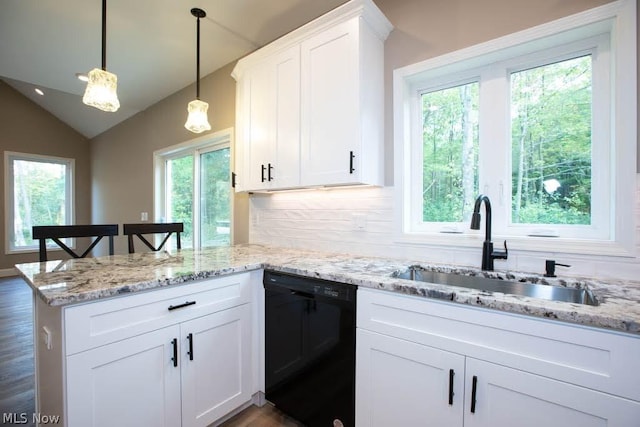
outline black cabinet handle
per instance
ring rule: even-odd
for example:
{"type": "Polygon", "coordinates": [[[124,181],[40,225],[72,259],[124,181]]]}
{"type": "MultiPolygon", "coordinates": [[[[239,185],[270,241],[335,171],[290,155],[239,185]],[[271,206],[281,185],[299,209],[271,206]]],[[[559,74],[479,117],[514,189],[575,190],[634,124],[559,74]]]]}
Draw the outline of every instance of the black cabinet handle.
{"type": "Polygon", "coordinates": [[[196,301],[187,301],[187,302],[175,306],[171,305],[168,308],[169,312],[170,311],[182,308],[196,304],[196,301]]]}
{"type": "Polygon", "coordinates": [[[171,359],[173,362],[173,366],[176,367],[178,366],[178,341],[175,337],[172,341],[173,349],[173,356],[171,359]]]}
{"type": "Polygon", "coordinates": [[[189,333],[187,337],[189,344],[189,349],[187,353],[189,356],[189,360],[193,361],[193,334],[191,333],[189,333]]]}
{"type": "Polygon", "coordinates": [[[350,161],[349,172],[351,175],[355,171],[354,166],[354,160],[355,156],[353,151],[350,151],[350,161]]]}
{"type": "Polygon", "coordinates": [[[453,405],[453,401],[454,393],[453,389],[454,381],[454,377],[455,373],[453,369],[450,369],[449,372],[449,402],[448,400],[449,405],[453,405]]]}
{"type": "Polygon", "coordinates": [[[261,182],[265,182],[265,171],[266,169],[264,164],[262,164],[261,167],[261,182]]]}
{"type": "Polygon", "coordinates": [[[473,376],[472,381],[472,386],[471,403],[470,413],[475,413],[476,403],[477,383],[477,376],[473,376]]]}
{"type": "Polygon", "coordinates": [[[236,187],[236,176],[237,176],[235,172],[232,172],[231,175],[231,187],[234,188],[236,187]]]}
{"type": "Polygon", "coordinates": [[[313,300],[315,299],[315,295],[311,293],[300,291],[295,290],[291,290],[290,293],[292,295],[299,296],[304,298],[313,300]]]}
{"type": "Polygon", "coordinates": [[[273,167],[270,162],[269,164],[268,162],[268,174],[267,172],[268,181],[272,181],[273,179],[272,173],[273,167]]]}

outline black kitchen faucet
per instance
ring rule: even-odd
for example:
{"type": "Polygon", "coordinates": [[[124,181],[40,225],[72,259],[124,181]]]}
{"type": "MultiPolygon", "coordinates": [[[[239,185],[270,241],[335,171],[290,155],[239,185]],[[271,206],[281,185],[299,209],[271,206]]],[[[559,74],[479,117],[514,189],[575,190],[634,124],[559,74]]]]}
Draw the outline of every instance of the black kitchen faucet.
{"type": "Polygon", "coordinates": [[[482,261],[482,270],[493,271],[494,269],[494,259],[507,259],[508,255],[506,240],[504,242],[504,251],[500,250],[496,250],[494,251],[491,239],[491,224],[492,220],[491,213],[491,205],[490,200],[487,196],[480,194],[475,201],[474,210],[472,215],[470,228],[476,230],[480,229],[481,214],[479,213],[482,202],[484,202],[486,218],[485,223],[485,239],[483,244],[482,261]]]}

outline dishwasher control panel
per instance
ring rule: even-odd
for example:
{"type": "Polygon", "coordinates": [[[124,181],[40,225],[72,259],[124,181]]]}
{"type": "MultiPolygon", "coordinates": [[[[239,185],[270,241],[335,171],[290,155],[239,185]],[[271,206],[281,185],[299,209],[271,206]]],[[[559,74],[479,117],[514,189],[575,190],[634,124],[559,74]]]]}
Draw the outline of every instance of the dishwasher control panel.
{"type": "Polygon", "coordinates": [[[265,271],[263,284],[266,286],[271,286],[280,287],[301,294],[306,294],[347,301],[354,301],[357,286],[349,284],[330,281],[321,279],[286,273],[271,271],[265,271]]]}

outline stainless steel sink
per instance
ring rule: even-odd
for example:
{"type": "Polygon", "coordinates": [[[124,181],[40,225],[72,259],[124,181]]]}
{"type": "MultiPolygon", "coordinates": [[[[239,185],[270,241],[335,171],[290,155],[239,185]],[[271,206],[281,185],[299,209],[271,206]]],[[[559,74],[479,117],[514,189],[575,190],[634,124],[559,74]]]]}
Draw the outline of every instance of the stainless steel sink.
{"type": "Polygon", "coordinates": [[[405,270],[394,272],[393,277],[410,280],[468,288],[492,292],[496,292],[544,299],[549,300],[583,304],[595,306],[599,303],[589,290],[574,288],[505,280],[452,273],[446,273],[428,270],[417,267],[411,267],[405,270]]]}

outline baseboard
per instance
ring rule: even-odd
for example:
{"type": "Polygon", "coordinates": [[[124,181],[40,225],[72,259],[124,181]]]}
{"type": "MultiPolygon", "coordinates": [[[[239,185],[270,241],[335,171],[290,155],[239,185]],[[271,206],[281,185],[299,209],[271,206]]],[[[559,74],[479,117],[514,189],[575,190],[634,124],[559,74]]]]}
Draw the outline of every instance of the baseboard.
{"type": "Polygon", "coordinates": [[[260,391],[257,391],[252,397],[252,403],[257,406],[260,407],[264,406],[267,403],[264,392],[260,391]]]}
{"type": "Polygon", "coordinates": [[[10,268],[6,269],[0,269],[0,277],[8,277],[17,276],[19,275],[17,270],[14,268],[10,268]]]}

